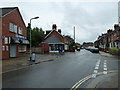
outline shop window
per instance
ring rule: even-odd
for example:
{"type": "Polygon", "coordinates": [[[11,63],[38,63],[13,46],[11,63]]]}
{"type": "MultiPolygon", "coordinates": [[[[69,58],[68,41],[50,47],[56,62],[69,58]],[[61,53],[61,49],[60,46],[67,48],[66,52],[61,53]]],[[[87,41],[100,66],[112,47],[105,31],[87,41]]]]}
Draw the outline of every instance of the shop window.
{"type": "Polygon", "coordinates": [[[19,45],[19,50],[17,51],[22,52],[26,52],[26,46],[21,45],[20,47],[19,45]]]}

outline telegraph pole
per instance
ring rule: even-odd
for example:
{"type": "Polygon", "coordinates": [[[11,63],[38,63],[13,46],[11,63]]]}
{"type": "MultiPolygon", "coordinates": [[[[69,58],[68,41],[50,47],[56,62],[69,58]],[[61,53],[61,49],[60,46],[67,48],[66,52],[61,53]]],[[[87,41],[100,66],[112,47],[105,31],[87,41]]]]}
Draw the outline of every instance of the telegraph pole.
{"type": "Polygon", "coordinates": [[[75,41],[75,25],[74,27],[74,43],[75,41]]]}

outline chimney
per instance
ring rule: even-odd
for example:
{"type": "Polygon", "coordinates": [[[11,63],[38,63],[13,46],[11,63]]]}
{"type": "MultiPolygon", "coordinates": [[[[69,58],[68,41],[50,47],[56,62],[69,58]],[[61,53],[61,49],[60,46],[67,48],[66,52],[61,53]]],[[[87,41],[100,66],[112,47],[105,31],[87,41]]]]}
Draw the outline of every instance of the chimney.
{"type": "Polygon", "coordinates": [[[57,30],[57,28],[56,24],[53,24],[52,26],[52,30],[57,30]]]}
{"type": "Polygon", "coordinates": [[[110,29],[108,30],[107,31],[108,34],[112,32],[112,29],[110,29]]]}
{"type": "Polygon", "coordinates": [[[118,27],[119,29],[119,25],[117,24],[114,25],[114,29],[115,31],[118,27]]]}
{"type": "Polygon", "coordinates": [[[61,35],[61,29],[58,29],[58,31],[61,35]]]}

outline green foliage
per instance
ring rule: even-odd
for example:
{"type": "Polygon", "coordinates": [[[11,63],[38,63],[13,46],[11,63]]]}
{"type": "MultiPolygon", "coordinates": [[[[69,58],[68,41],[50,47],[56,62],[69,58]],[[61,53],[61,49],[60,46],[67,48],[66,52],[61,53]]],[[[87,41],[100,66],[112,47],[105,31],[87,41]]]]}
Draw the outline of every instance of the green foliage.
{"type": "Polygon", "coordinates": [[[67,35],[64,37],[69,41],[69,45],[70,44],[74,43],[74,40],[71,36],[67,35]]]}
{"type": "Polygon", "coordinates": [[[120,49],[116,47],[112,47],[110,48],[109,49],[110,53],[116,55],[120,55],[120,49]]]}
{"type": "MultiPolygon", "coordinates": [[[[43,40],[45,35],[44,34],[44,30],[43,32],[42,28],[41,28],[35,27],[37,28],[33,28],[31,31],[31,37],[32,47],[35,47],[39,45],[39,42],[40,44],[43,40]]],[[[28,25],[27,30],[27,37],[30,42],[29,38],[30,40],[30,27],[28,25]]]]}
{"type": "Polygon", "coordinates": [[[69,44],[69,48],[71,49],[75,49],[76,48],[74,40],[71,36],[67,35],[64,37],[68,40],[69,44]]]}

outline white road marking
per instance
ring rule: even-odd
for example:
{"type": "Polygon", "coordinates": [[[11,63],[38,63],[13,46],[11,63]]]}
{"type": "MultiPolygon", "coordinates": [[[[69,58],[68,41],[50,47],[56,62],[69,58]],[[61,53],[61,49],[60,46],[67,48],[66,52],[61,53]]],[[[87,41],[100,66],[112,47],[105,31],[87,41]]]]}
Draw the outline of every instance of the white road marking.
{"type": "Polygon", "coordinates": [[[99,64],[97,64],[96,67],[99,67],[99,64]]]}
{"type": "Polygon", "coordinates": [[[97,67],[96,65],[95,69],[99,69],[98,65],[97,67]]]}
{"type": "Polygon", "coordinates": [[[107,74],[107,71],[103,71],[103,74],[107,74]]]}
{"type": "Polygon", "coordinates": [[[103,74],[107,74],[107,60],[104,60],[103,72],[103,74]]]}
{"type": "Polygon", "coordinates": [[[92,78],[96,78],[96,74],[92,74],[92,78]]]}
{"type": "Polygon", "coordinates": [[[104,62],[107,62],[107,60],[104,60],[104,62]]]}
{"type": "Polygon", "coordinates": [[[98,71],[96,70],[94,70],[94,73],[98,73],[98,71]]]}
{"type": "Polygon", "coordinates": [[[104,65],[104,68],[108,67],[106,66],[108,65],[104,65]]]}
{"type": "Polygon", "coordinates": [[[106,68],[102,68],[106,71],[108,69],[106,68]]]}
{"type": "Polygon", "coordinates": [[[104,62],[104,65],[106,65],[106,62],[104,62]]]}
{"type": "Polygon", "coordinates": [[[94,71],[92,75],[92,78],[96,78],[96,75],[98,72],[99,67],[100,63],[100,58],[98,62],[97,60],[97,63],[96,63],[94,71]]]}

